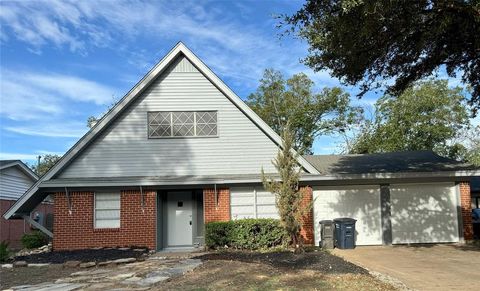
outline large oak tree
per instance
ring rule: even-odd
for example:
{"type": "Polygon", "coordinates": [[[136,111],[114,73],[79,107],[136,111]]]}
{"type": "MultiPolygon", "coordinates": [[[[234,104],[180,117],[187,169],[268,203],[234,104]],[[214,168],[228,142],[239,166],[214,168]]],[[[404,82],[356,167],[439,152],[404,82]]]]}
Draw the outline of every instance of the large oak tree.
{"type": "Polygon", "coordinates": [[[323,134],[329,134],[342,131],[350,124],[355,122],[359,115],[360,108],[350,106],[350,97],[348,93],[337,87],[323,89],[318,92],[314,90],[314,82],[304,73],[297,74],[286,80],[280,72],[268,68],[264,73],[257,91],[248,97],[247,104],[270,126],[281,135],[288,120],[293,134],[293,147],[303,153],[311,153],[313,143],[316,137],[323,134]]]}
{"type": "Polygon", "coordinates": [[[474,114],[480,106],[480,0],[421,0],[411,1],[387,0],[307,0],[303,7],[292,15],[285,15],[280,25],[291,31],[297,32],[299,36],[307,41],[310,47],[308,56],[304,60],[306,64],[316,71],[327,69],[335,76],[347,84],[360,85],[361,91],[360,96],[369,90],[387,85],[389,94],[397,95],[405,90],[416,81],[432,74],[444,66],[448,75],[452,77],[460,74],[464,83],[470,85],[472,92],[470,99],[474,114]],[[393,84],[385,83],[385,80],[394,80],[393,84]]]}
{"type": "Polygon", "coordinates": [[[375,112],[373,118],[365,120],[360,127],[359,134],[348,143],[348,153],[376,153],[398,151],[432,150],[443,156],[460,159],[471,160],[465,157],[472,154],[472,160],[476,154],[470,150],[475,147],[475,140],[467,143],[465,137],[473,132],[469,120],[464,91],[461,87],[449,88],[447,80],[430,80],[419,82],[408,88],[399,96],[384,95],[375,103],[375,112]]]}

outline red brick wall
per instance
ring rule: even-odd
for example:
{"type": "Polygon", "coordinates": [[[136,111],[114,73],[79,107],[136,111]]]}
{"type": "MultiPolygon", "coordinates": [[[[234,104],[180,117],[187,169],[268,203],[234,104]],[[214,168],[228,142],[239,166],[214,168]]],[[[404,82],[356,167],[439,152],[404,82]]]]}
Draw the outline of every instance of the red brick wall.
{"type": "Polygon", "coordinates": [[[230,220],[230,192],[228,188],[224,188],[220,189],[217,189],[217,197],[218,203],[216,203],[215,198],[215,189],[203,189],[204,197],[204,219],[205,223],[216,221],[226,221],[230,220]]]}
{"type": "Polygon", "coordinates": [[[311,205],[311,208],[309,212],[304,216],[303,221],[303,226],[301,230],[301,234],[303,238],[305,244],[309,245],[313,245],[314,243],[314,236],[313,215],[313,189],[310,187],[305,187],[306,189],[304,196],[303,203],[303,205],[311,205]]]}
{"type": "Polygon", "coordinates": [[[460,182],[459,185],[460,191],[461,211],[463,223],[463,235],[465,240],[473,240],[473,227],[471,213],[472,212],[471,205],[471,199],[470,182],[460,182]]]}
{"type": "Polygon", "coordinates": [[[55,250],[78,249],[97,247],[140,246],[155,249],[156,243],[156,192],[152,191],[144,191],[145,206],[142,212],[140,191],[121,191],[121,213],[120,228],[114,229],[94,229],[94,192],[71,192],[70,195],[73,213],[69,214],[66,196],[64,192],[55,193],[55,205],[54,234],[53,247],[55,250]]]}
{"type": "MultiPolygon", "coordinates": [[[[0,241],[9,241],[9,247],[13,249],[22,249],[21,238],[25,233],[30,233],[34,228],[30,226],[30,224],[26,222],[22,219],[15,219],[7,220],[2,217],[0,219],[0,241]]],[[[54,211],[53,205],[49,203],[43,203],[38,205],[32,213],[38,212],[43,214],[45,222],[47,213],[53,213],[54,211]]],[[[1,199],[0,202],[0,215],[2,215],[16,202],[13,200],[5,200],[1,199]]]]}

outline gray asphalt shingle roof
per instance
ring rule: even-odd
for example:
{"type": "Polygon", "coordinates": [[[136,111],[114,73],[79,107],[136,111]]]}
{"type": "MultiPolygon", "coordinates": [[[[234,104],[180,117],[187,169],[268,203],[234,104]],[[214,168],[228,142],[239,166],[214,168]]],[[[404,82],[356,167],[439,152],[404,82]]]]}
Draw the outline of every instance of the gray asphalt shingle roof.
{"type": "Polygon", "coordinates": [[[5,165],[10,164],[21,160],[0,160],[0,167],[5,165]]]}
{"type": "Polygon", "coordinates": [[[476,169],[472,165],[446,158],[440,156],[431,151],[406,151],[402,152],[397,152],[373,154],[343,155],[311,155],[303,156],[322,174],[352,174],[375,173],[415,172],[459,171],[464,170],[469,170],[476,169]]]}

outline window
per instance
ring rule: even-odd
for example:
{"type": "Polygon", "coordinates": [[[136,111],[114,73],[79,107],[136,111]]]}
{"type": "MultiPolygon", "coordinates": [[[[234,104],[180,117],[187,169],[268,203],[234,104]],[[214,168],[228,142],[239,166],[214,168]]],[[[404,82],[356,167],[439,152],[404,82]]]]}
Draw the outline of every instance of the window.
{"type": "Polygon", "coordinates": [[[149,138],[181,137],[194,137],[217,136],[217,111],[201,111],[195,112],[191,111],[177,112],[148,112],[148,134],[149,138]]]}
{"type": "Polygon", "coordinates": [[[95,193],[95,209],[94,228],[120,228],[120,193],[110,192],[101,192],[99,193],[95,193]]]}

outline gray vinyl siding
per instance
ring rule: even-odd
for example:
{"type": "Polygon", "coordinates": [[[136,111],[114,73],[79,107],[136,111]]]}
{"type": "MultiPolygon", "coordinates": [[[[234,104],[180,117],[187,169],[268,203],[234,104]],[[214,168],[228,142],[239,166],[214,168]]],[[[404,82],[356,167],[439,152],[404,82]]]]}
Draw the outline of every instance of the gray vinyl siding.
{"type": "Polygon", "coordinates": [[[91,177],[150,176],[216,175],[221,174],[259,174],[263,165],[266,172],[275,172],[271,162],[279,148],[258,127],[188,61],[189,60],[174,61],[174,67],[169,69],[156,80],[118,118],[63,171],[57,177],[64,178],[91,177]],[[218,121],[218,137],[201,137],[148,139],[147,126],[147,111],[217,111],[218,121]]]}
{"type": "Polygon", "coordinates": [[[12,200],[16,200],[27,191],[34,182],[29,177],[16,167],[11,167],[0,170],[0,199],[12,200]]]}

